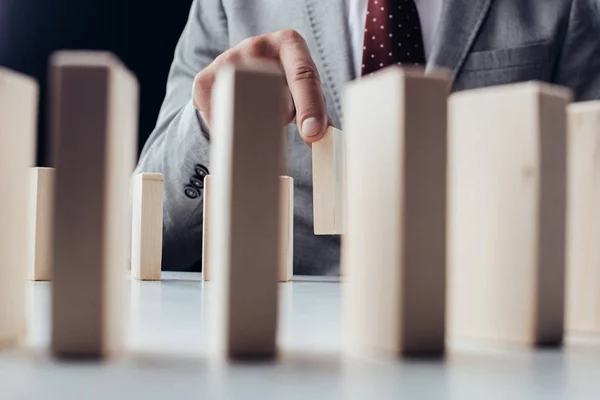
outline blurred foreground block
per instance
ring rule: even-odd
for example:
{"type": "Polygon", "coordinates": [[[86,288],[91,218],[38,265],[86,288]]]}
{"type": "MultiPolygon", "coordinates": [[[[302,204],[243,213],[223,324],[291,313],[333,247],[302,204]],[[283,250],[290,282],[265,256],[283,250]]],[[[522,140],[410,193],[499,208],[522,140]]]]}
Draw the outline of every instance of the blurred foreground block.
{"type": "Polygon", "coordinates": [[[253,357],[270,358],[275,356],[278,309],[278,265],[280,261],[280,177],[284,135],[281,120],[281,94],[284,89],[284,80],[276,66],[269,63],[258,63],[253,65],[224,67],[218,74],[213,93],[213,142],[211,147],[212,175],[209,198],[209,267],[214,273],[217,312],[219,317],[217,339],[222,350],[229,358],[244,358],[253,357]]]}
{"type": "Polygon", "coordinates": [[[130,239],[131,216],[128,207],[131,174],[134,168],[137,138],[138,88],[136,79],[112,54],[87,52],[61,52],[53,55],[51,69],[51,132],[53,139],[53,164],[56,168],[53,238],[52,330],[51,335],[52,352],[59,357],[100,357],[118,353],[123,347],[124,299],[124,288],[130,239]]]}
{"type": "Polygon", "coordinates": [[[568,160],[568,201],[567,294],[567,326],[568,330],[600,332],[600,101],[573,104],[569,107],[568,160]]]}
{"type": "Polygon", "coordinates": [[[525,83],[453,94],[450,101],[449,162],[450,173],[449,242],[449,331],[451,335],[479,338],[526,345],[557,345],[562,342],[564,319],[566,179],[566,107],[571,98],[570,92],[563,88],[535,83],[525,83]]]}
{"type": "Polygon", "coordinates": [[[343,251],[345,285],[343,299],[345,332],[348,336],[348,351],[391,356],[437,356],[444,353],[445,323],[446,231],[446,145],[448,81],[446,74],[426,75],[420,70],[404,70],[393,67],[350,84],[345,95],[347,150],[347,190],[347,227],[343,251]],[[364,132],[376,133],[368,140],[364,140],[364,132]]]}
{"type": "Polygon", "coordinates": [[[12,71],[0,67],[0,347],[12,345],[19,341],[26,332],[25,284],[28,258],[28,226],[29,168],[34,167],[35,147],[37,132],[38,98],[38,85],[33,79],[12,71]]]}

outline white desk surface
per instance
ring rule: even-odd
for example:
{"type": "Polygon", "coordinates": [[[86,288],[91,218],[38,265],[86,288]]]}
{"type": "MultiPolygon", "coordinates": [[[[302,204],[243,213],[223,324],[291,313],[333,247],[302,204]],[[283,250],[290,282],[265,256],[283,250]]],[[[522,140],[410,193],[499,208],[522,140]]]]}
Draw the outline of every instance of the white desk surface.
{"type": "Polygon", "coordinates": [[[281,400],[356,399],[364,400],[387,399],[528,400],[543,399],[600,399],[600,335],[570,334],[563,350],[531,350],[520,348],[502,348],[483,343],[451,342],[445,361],[403,361],[348,358],[341,355],[342,339],[340,323],[340,282],[336,279],[314,278],[298,278],[292,283],[281,284],[279,344],[281,355],[277,361],[264,363],[218,363],[210,354],[207,311],[211,308],[206,296],[212,284],[201,282],[199,274],[164,273],[162,282],[131,282],[126,355],[118,360],[99,362],[57,362],[49,356],[46,349],[49,339],[50,282],[29,283],[30,334],[24,347],[0,352],[0,399],[90,400],[173,399],[276,399],[281,400]]]}

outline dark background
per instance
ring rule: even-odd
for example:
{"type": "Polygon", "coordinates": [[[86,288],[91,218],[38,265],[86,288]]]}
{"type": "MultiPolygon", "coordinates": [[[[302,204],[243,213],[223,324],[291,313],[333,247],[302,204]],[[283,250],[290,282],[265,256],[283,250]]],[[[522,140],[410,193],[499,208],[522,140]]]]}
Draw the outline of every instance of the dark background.
{"type": "Polygon", "coordinates": [[[71,49],[107,50],[116,54],[137,76],[140,83],[140,104],[139,145],[140,149],[153,128],[164,96],[167,75],[177,41],[185,24],[192,0],[31,0],[0,0],[0,65],[35,77],[40,84],[40,104],[38,165],[47,167],[46,108],[46,78],[49,55],[55,50],[71,49]]]}

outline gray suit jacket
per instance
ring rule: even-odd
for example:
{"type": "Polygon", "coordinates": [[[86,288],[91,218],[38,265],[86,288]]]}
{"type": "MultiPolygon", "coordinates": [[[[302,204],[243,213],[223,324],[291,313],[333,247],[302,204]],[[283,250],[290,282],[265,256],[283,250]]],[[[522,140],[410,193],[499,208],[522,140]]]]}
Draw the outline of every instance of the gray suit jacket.
{"type": "MultiPolygon", "coordinates": [[[[195,270],[201,257],[203,196],[201,189],[185,188],[195,176],[202,176],[210,169],[209,150],[210,145],[198,115],[190,102],[193,77],[224,51],[249,37],[289,28],[295,29],[306,39],[321,75],[329,114],[335,126],[343,128],[342,93],[345,83],[355,78],[357,74],[353,67],[344,0],[195,0],[191,8],[189,19],[176,50],[167,86],[167,93],[154,131],[145,146],[139,161],[138,171],[164,173],[165,182],[163,269],[195,270]]],[[[577,100],[600,99],[600,0],[446,0],[434,47],[427,68],[443,67],[451,71],[454,91],[531,80],[540,80],[568,86],[574,90],[577,100]]],[[[295,274],[336,274],[339,267],[339,238],[313,236],[312,206],[311,151],[299,138],[294,126],[289,126],[289,175],[295,179],[295,274]]]]}

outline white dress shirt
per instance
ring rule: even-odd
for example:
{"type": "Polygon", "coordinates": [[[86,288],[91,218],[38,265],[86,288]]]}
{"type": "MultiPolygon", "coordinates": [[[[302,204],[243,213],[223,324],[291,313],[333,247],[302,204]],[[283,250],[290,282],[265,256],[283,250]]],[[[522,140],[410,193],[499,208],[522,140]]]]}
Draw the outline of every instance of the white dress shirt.
{"type": "MultiPolygon", "coordinates": [[[[366,14],[369,0],[345,0],[347,4],[347,8],[353,55],[353,61],[356,73],[359,76],[362,69],[362,57],[364,41],[364,34],[366,19],[366,14]]],[[[416,5],[418,9],[422,30],[426,58],[428,58],[432,48],[441,14],[443,4],[443,0],[416,0],[416,5]]]]}

